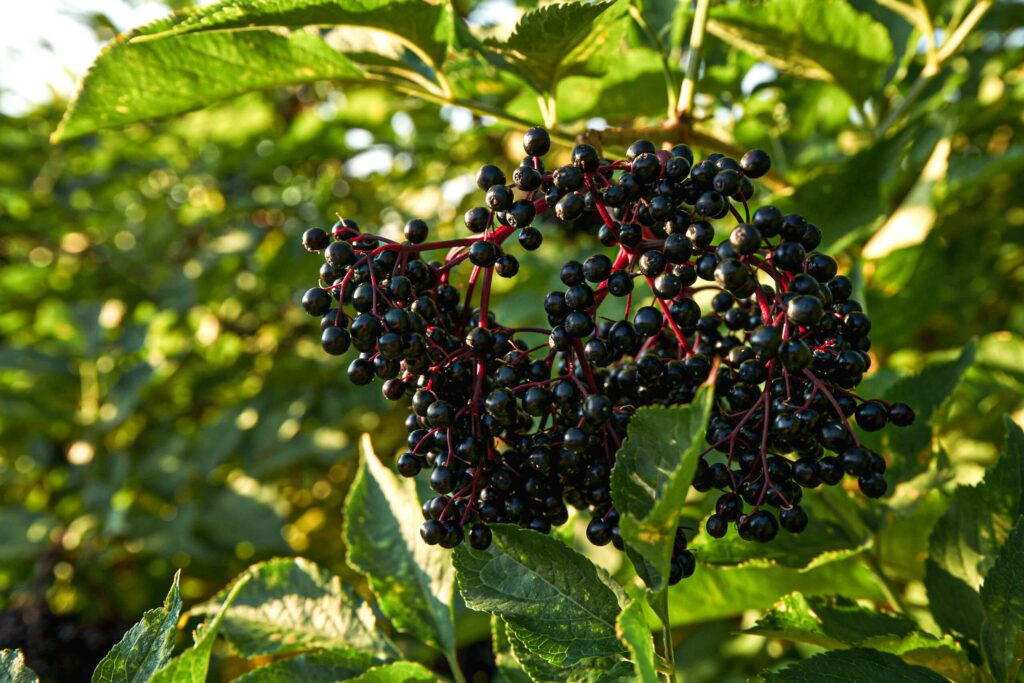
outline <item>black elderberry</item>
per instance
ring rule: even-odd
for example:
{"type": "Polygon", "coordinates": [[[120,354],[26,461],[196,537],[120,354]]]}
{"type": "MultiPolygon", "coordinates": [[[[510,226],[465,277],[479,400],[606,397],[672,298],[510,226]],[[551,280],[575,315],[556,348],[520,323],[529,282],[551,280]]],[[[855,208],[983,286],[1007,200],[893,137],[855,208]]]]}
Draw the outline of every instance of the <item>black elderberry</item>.
{"type": "Polygon", "coordinates": [[[523,147],[526,154],[533,156],[543,156],[550,150],[550,137],[547,130],[541,127],[535,127],[528,130],[523,137],[523,147]]]}
{"type": "Polygon", "coordinates": [[[909,426],[914,422],[915,416],[914,412],[910,406],[905,403],[893,403],[889,408],[889,420],[895,425],[901,427],[909,426]]]}
{"type": "Polygon", "coordinates": [[[521,230],[518,239],[519,244],[528,251],[533,251],[539,248],[543,241],[543,236],[541,232],[535,228],[529,227],[521,230]]]}
{"type": "Polygon", "coordinates": [[[757,178],[761,177],[767,173],[771,166],[771,160],[769,155],[765,152],[758,149],[747,151],[740,160],[739,164],[745,175],[752,178],[757,178]]]}
{"type": "Polygon", "coordinates": [[[506,177],[503,171],[499,168],[490,164],[488,164],[481,167],[478,171],[476,177],[476,184],[479,189],[486,191],[495,186],[503,186],[506,182],[506,177]]]}
{"type": "Polygon", "coordinates": [[[588,172],[596,170],[600,162],[600,157],[597,149],[590,145],[585,143],[576,145],[572,152],[572,160],[573,164],[588,172]]]}
{"type": "Polygon", "coordinates": [[[331,309],[332,299],[328,292],[322,288],[316,287],[308,290],[302,297],[302,306],[309,315],[319,317],[324,315],[331,309]]]}
{"type": "Polygon", "coordinates": [[[350,345],[351,341],[349,333],[343,328],[339,327],[329,327],[322,332],[321,345],[326,352],[332,355],[342,355],[347,351],[350,345]]]}
{"type": "Polygon", "coordinates": [[[493,242],[486,240],[478,240],[471,245],[469,251],[469,258],[470,262],[477,266],[485,268],[493,266],[497,260],[499,252],[497,247],[493,242]]]}
{"type": "Polygon", "coordinates": [[[808,523],[808,517],[803,508],[797,505],[784,509],[779,512],[779,522],[783,529],[790,533],[798,534],[805,530],[808,523]]]}
{"type": "Polygon", "coordinates": [[[425,241],[429,232],[429,228],[425,221],[418,219],[414,219],[407,222],[403,229],[403,234],[408,241],[413,244],[419,244],[425,241]]]}
{"type": "Polygon", "coordinates": [[[491,226],[491,214],[485,207],[475,207],[466,212],[464,216],[464,223],[469,230],[474,233],[481,233],[491,226]]]}
{"type": "Polygon", "coordinates": [[[302,244],[307,251],[314,252],[318,252],[327,248],[330,243],[330,238],[324,230],[320,228],[312,228],[305,231],[302,237],[302,244]]]}
{"type": "Polygon", "coordinates": [[[471,547],[477,550],[485,550],[490,547],[492,540],[492,533],[489,527],[483,524],[477,524],[471,528],[468,535],[468,539],[471,547]]]}

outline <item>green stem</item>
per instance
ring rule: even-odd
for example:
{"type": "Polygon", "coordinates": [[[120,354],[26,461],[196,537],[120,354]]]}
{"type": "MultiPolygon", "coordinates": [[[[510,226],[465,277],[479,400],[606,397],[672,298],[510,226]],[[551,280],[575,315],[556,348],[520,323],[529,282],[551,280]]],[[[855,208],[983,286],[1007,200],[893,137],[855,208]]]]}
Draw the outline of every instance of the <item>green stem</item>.
{"type": "Polygon", "coordinates": [[[629,7],[630,14],[641,30],[658,49],[667,96],[667,123],[674,124],[678,119],[678,105],[676,95],[676,87],[667,55],[661,48],[660,42],[656,34],[643,16],[641,11],[632,3],[629,7]]]}
{"type": "Polygon", "coordinates": [[[677,679],[676,674],[675,654],[672,639],[668,607],[668,591],[666,587],[653,597],[658,601],[658,615],[663,624],[660,633],[655,639],[656,649],[661,650],[661,653],[667,664],[666,677],[669,683],[676,683],[677,679]]]}
{"type": "Polygon", "coordinates": [[[693,108],[700,63],[702,47],[707,23],[710,0],[697,0],[688,49],[687,66],[679,97],[678,118],[691,117],[693,108]]]}
{"type": "Polygon", "coordinates": [[[444,655],[446,660],[447,661],[452,672],[452,676],[454,683],[466,683],[466,680],[459,663],[457,657],[454,652],[445,651],[444,655]]]}
{"type": "Polygon", "coordinates": [[[886,117],[876,131],[875,138],[881,138],[898,122],[902,119],[912,105],[921,95],[927,86],[941,71],[943,65],[958,51],[969,34],[993,5],[993,0],[979,0],[972,9],[948,36],[934,53],[929,53],[929,59],[908,92],[900,102],[886,117]]]}

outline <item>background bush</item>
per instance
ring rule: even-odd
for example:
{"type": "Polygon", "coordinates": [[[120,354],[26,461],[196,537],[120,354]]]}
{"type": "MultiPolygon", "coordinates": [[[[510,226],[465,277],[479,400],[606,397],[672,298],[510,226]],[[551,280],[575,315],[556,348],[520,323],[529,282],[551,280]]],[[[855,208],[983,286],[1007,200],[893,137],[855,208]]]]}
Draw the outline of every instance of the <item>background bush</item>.
{"type": "MultiPolygon", "coordinates": [[[[358,586],[364,580],[344,564],[341,507],[356,469],[358,435],[369,431],[382,458],[400,447],[403,415],[372,390],[356,390],[344,379],[344,362],[322,355],[312,321],[296,305],[315,267],[298,242],[303,229],[349,216],[391,235],[412,215],[428,219],[441,240],[461,229],[457,217],[474,203],[472,175],[484,161],[511,168],[522,155],[516,126],[495,113],[540,122],[538,104],[512,76],[462,54],[446,67],[466,106],[441,105],[391,88],[322,82],[245,95],[177,118],[138,123],[51,146],[63,102],[0,124],[0,608],[29,621],[47,612],[75,622],[128,624],[163,598],[171,574],[182,568],[181,594],[189,604],[208,598],[250,563],[280,555],[306,556],[358,586]]],[[[861,511],[880,521],[867,554],[915,613],[928,614],[924,578],[928,530],[943,513],[955,485],[977,482],[1005,448],[1004,413],[1021,423],[1024,389],[1024,205],[1017,181],[1024,168],[1021,3],[996,3],[934,77],[921,78],[929,47],[910,2],[823,1],[820,13],[778,0],[761,4],[714,3],[698,91],[695,148],[716,152],[715,141],[770,150],[781,175],[779,205],[799,210],[822,227],[827,247],[859,281],[873,321],[873,395],[902,375],[968,352],[943,393],[918,397],[935,405],[932,439],[891,499],[861,511]],[[840,49],[814,42],[831,33],[857,37],[840,49]]],[[[836,565],[825,575],[788,569],[783,565],[724,581],[710,565],[672,591],[680,659],[689,681],[736,680],[809,650],[736,632],[791,590],[830,593],[845,580],[853,598],[881,599],[871,577],[836,565]]],[[[582,69],[556,86],[564,137],[554,156],[565,161],[572,135],[602,123],[643,128],[665,116],[665,89],[659,52],[678,83],[691,14],[685,4],[648,2],[620,14],[610,54],[630,46],[600,71],[582,69]]],[[[523,272],[501,305],[528,323],[568,254],[585,251],[591,237],[563,235],[564,247],[524,256],[523,272]]],[[[975,2],[922,2],[942,44],[944,27],[958,23],[975,2]]],[[[468,613],[458,623],[461,644],[488,638],[488,619],[468,613]]],[[[454,3],[480,35],[502,29],[485,25],[488,3],[454,3]]],[[[602,564],[629,574],[598,549],[587,548],[602,564]]],[[[29,664],[46,671],[28,644],[29,664]]]]}

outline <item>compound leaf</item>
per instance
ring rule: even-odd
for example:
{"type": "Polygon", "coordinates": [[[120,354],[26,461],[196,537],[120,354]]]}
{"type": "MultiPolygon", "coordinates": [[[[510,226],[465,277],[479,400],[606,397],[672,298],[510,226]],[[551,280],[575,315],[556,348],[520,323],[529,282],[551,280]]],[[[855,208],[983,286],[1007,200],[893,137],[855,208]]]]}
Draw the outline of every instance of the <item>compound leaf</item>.
{"type": "Polygon", "coordinates": [[[711,391],[704,387],[689,406],[640,408],[630,422],[627,437],[619,451],[612,475],[612,499],[621,516],[619,525],[624,542],[646,560],[648,565],[645,575],[651,589],[660,590],[664,585],[668,572],[679,516],[701,452],[705,445],[703,437],[712,400],[711,391]]]}
{"type": "Polygon", "coordinates": [[[813,2],[798,0],[768,0],[757,4],[724,4],[713,8],[707,27],[708,31],[723,41],[743,50],[781,70],[790,71],[802,77],[834,83],[846,90],[858,102],[865,100],[881,85],[881,80],[892,58],[892,47],[886,28],[869,15],[856,10],[843,0],[820,0],[813,2]]]}
{"type": "Polygon", "coordinates": [[[130,39],[143,32],[172,25],[168,19],[116,39],[106,47],[89,70],[53,136],[54,142],[74,138],[100,129],[193,110],[217,101],[258,89],[323,80],[345,80],[359,77],[363,72],[345,56],[329,47],[320,37],[304,31],[285,33],[275,30],[197,33],[137,44],[130,39]]]}
{"type": "Polygon", "coordinates": [[[600,657],[584,659],[570,666],[560,666],[553,664],[534,652],[511,631],[508,635],[513,656],[530,679],[538,683],[626,683],[635,681],[633,665],[620,657],[600,657]]]}
{"type": "Polygon", "coordinates": [[[402,661],[385,664],[372,668],[350,679],[351,683],[410,683],[423,682],[436,683],[438,676],[418,663],[402,661]]]}
{"type": "Polygon", "coordinates": [[[181,611],[181,600],[179,588],[180,571],[175,576],[170,590],[162,607],[147,611],[140,622],[134,625],[100,662],[92,675],[92,683],[141,683],[149,680],[156,671],[167,663],[171,656],[177,624],[181,611]]]}
{"type": "Polygon", "coordinates": [[[456,548],[453,556],[462,595],[470,608],[499,615],[508,623],[510,635],[514,635],[534,653],[556,666],[565,667],[590,657],[617,656],[624,650],[616,635],[616,620],[620,612],[618,598],[609,578],[585,557],[549,536],[510,525],[492,525],[493,543],[487,551],[470,549],[464,544],[456,548]]]}
{"type": "Polygon", "coordinates": [[[741,539],[734,525],[730,525],[726,535],[719,539],[712,539],[705,534],[698,534],[691,547],[699,556],[702,562],[711,565],[745,565],[766,567],[779,566],[800,570],[804,570],[838,561],[864,551],[870,546],[870,538],[866,537],[859,543],[851,540],[845,531],[832,521],[815,518],[814,523],[798,536],[790,534],[781,534],[771,543],[762,544],[752,543],[741,539]]]}
{"type": "Polygon", "coordinates": [[[644,683],[657,683],[658,679],[652,635],[643,610],[643,603],[633,599],[623,610],[620,614],[617,623],[617,630],[620,638],[630,652],[636,676],[635,680],[644,683]]]}
{"type": "Polygon", "coordinates": [[[437,546],[427,546],[419,537],[418,529],[421,521],[421,506],[413,480],[399,478],[383,465],[373,451],[368,434],[360,442],[362,464],[348,496],[344,529],[349,563],[367,576],[378,600],[379,607],[398,629],[415,635],[425,642],[454,654],[455,642],[452,604],[454,576],[449,552],[437,546]]]}
{"type": "Polygon", "coordinates": [[[963,650],[949,636],[940,639],[918,630],[915,624],[904,616],[866,608],[847,598],[819,596],[806,597],[800,593],[794,593],[785,597],[770,610],[747,632],[752,634],[803,642],[827,648],[867,647],[901,656],[905,661],[924,665],[941,672],[955,680],[967,680],[973,678],[975,673],[963,650]]]}
{"type": "Polygon", "coordinates": [[[1006,417],[1007,441],[1005,453],[987,473],[983,482],[976,486],[960,486],[955,491],[948,509],[935,525],[930,538],[925,583],[931,598],[932,611],[940,625],[977,639],[983,612],[977,591],[995,562],[1003,543],[1024,511],[1024,430],[1006,417]]]}
{"type": "Polygon", "coordinates": [[[148,683],[204,683],[207,678],[211,653],[225,612],[244,585],[251,579],[250,575],[242,575],[233,585],[213,619],[200,625],[196,630],[194,636],[194,645],[190,648],[171,660],[150,679],[148,683]]]}
{"type": "Polygon", "coordinates": [[[373,656],[365,652],[330,650],[303,654],[292,658],[284,659],[256,669],[236,679],[236,683],[290,683],[294,681],[302,681],[306,683],[333,683],[337,681],[348,680],[363,673],[374,664],[373,656]]]}
{"type": "Polygon", "coordinates": [[[215,4],[175,16],[171,26],[154,31],[136,41],[160,40],[189,33],[277,27],[294,29],[310,26],[353,26],[369,28],[391,34],[422,56],[431,67],[437,68],[444,62],[454,33],[454,16],[449,3],[417,0],[264,0],[257,2],[226,0],[215,4]]]}
{"type": "Polygon", "coordinates": [[[554,94],[559,80],[570,75],[599,75],[594,62],[601,63],[611,50],[626,22],[626,9],[624,3],[612,1],[591,3],[569,2],[546,5],[526,12],[520,19],[511,36],[506,41],[488,40],[485,46],[502,57],[508,69],[542,93],[554,94]]]}
{"type": "Polygon", "coordinates": [[[984,580],[980,595],[985,614],[981,629],[981,646],[996,681],[1009,683],[1015,679],[1024,657],[1024,517],[1020,517],[984,580]]]}
{"type": "MultiPolygon", "coordinates": [[[[286,653],[320,648],[362,651],[381,656],[393,656],[398,654],[378,629],[372,609],[359,597],[341,585],[340,579],[311,562],[301,558],[279,558],[252,566],[248,571],[252,578],[242,588],[224,614],[220,630],[241,656],[248,658],[260,655],[286,653]]],[[[208,611],[219,610],[225,599],[223,592],[204,607],[208,611]]]]}
{"type": "Polygon", "coordinates": [[[943,677],[926,668],[908,664],[895,655],[864,648],[847,649],[822,653],[776,672],[762,674],[762,680],[768,683],[819,683],[824,680],[845,681],[849,683],[866,683],[880,681],[895,683],[929,683],[945,681],[943,677]]]}
{"type": "Polygon", "coordinates": [[[923,463],[917,459],[919,454],[928,447],[932,437],[933,417],[956,388],[967,369],[973,364],[977,345],[972,339],[956,358],[928,364],[920,373],[900,379],[886,390],[883,398],[891,402],[903,401],[912,406],[917,414],[912,426],[886,430],[887,451],[898,457],[890,474],[901,480],[923,468],[923,463]]]}
{"type": "Polygon", "coordinates": [[[841,594],[852,598],[883,599],[876,580],[860,558],[848,557],[838,561],[808,569],[798,570],[776,565],[764,567],[753,563],[739,566],[717,566],[700,563],[695,574],[669,589],[669,611],[672,626],[696,623],[740,615],[748,609],[766,610],[787,594],[798,591],[806,595],[824,595],[841,594]]]}

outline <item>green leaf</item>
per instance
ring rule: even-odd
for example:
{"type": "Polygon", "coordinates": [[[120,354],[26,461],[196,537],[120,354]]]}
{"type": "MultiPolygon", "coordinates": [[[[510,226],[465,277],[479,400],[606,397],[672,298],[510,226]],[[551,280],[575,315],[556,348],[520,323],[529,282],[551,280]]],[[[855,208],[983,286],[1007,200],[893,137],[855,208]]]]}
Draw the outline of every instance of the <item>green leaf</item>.
{"type": "Polygon", "coordinates": [[[718,5],[712,9],[706,30],[720,39],[747,52],[781,70],[793,72],[801,77],[835,83],[847,91],[859,102],[868,98],[881,84],[881,80],[892,58],[892,48],[886,28],[865,13],[857,12],[844,0],[818,0],[814,2],[799,0],[767,0],[753,5],[747,3],[718,5]]]}
{"type": "Polygon", "coordinates": [[[439,680],[438,676],[418,663],[402,661],[390,663],[375,667],[349,680],[353,683],[412,683],[421,681],[435,683],[439,680]]]}
{"type": "Polygon", "coordinates": [[[495,679],[496,683],[527,683],[531,680],[528,674],[524,672],[521,666],[512,653],[512,646],[505,622],[496,615],[491,615],[492,650],[495,654],[495,662],[496,666],[495,679]]]}
{"type": "Polygon", "coordinates": [[[423,518],[414,480],[399,478],[383,465],[373,451],[369,435],[364,435],[360,443],[362,463],[347,500],[344,530],[349,563],[368,577],[381,609],[398,630],[415,635],[424,642],[449,653],[454,653],[455,641],[452,605],[454,577],[449,551],[436,546],[428,546],[419,538],[418,527],[423,518]]]}
{"type": "Polygon", "coordinates": [[[134,625],[100,662],[92,675],[92,683],[142,683],[150,680],[153,674],[170,659],[174,643],[174,638],[181,609],[181,599],[179,589],[180,571],[175,576],[170,590],[162,607],[147,611],[140,622],[134,625]]]}
{"type": "MultiPolygon", "coordinates": [[[[115,39],[100,55],[90,69],[53,137],[54,142],[66,140],[102,129],[196,109],[220,100],[258,89],[323,80],[345,80],[359,77],[362,71],[342,54],[332,49],[318,36],[302,31],[286,34],[268,30],[192,34],[140,44],[129,42],[139,31],[115,39]]],[[[141,30],[170,26],[168,19],[141,30]]]]}
{"type": "MultiPolygon", "coordinates": [[[[253,577],[239,592],[223,617],[221,632],[241,656],[248,658],[260,655],[279,654],[320,648],[362,651],[381,656],[393,656],[398,654],[378,629],[371,607],[355,594],[341,585],[340,579],[311,562],[301,558],[279,558],[255,565],[246,570],[253,577]]],[[[222,593],[205,606],[206,611],[218,610],[226,597],[222,593]]]]}
{"type": "Polygon", "coordinates": [[[236,679],[236,683],[292,683],[297,680],[306,683],[331,683],[335,681],[348,680],[363,673],[374,664],[373,657],[367,653],[351,651],[324,650],[281,660],[254,670],[236,679]]]}
{"type": "Polygon", "coordinates": [[[970,680],[976,675],[963,650],[948,636],[940,639],[918,630],[914,622],[903,616],[866,608],[849,599],[838,597],[806,597],[800,593],[794,593],[785,597],[763,616],[747,633],[807,643],[831,649],[862,646],[898,655],[908,662],[927,666],[955,680],[970,680]]]}
{"type": "Polygon", "coordinates": [[[510,525],[492,525],[493,543],[487,551],[477,551],[461,545],[456,548],[453,556],[462,595],[470,608],[499,615],[507,622],[511,635],[517,636],[531,651],[558,666],[569,666],[585,658],[618,655],[624,650],[616,635],[616,620],[620,611],[616,592],[611,585],[611,580],[586,558],[551,537],[510,525]]]}
{"type": "Polygon", "coordinates": [[[761,567],[755,565],[729,566],[699,565],[694,575],[672,587],[669,592],[669,608],[672,626],[676,626],[740,615],[750,609],[763,610],[769,608],[785,595],[798,590],[806,595],[822,595],[841,594],[851,598],[884,599],[875,579],[859,557],[851,557],[804,571],[781,566],[761,567]]]}
{"type": "Polygon", "coordinates": [[[859,644],[870,638],[886,635],[905,636],[916,630],[914,623],[902,615],[891,614],[867,609],[846,598],[838,597],[814,596],[808,598],[798,592],[786,596],[770,610],[752,627],[745,632],[771,637],[776,637],[810,643],[828,648],[859,644]]]}
{"type": "Polygon", "coordinates": [[[955,491],[948,509],[935,526],[930,538],[925,583],[931,598],[932,611],[941,626],[977,638],[982,614],[982,606],[977,592],[1020,515],[1024,514],[1024,433],[1018,425],[1006,417],[1007,441],[1005,453],[987,473],[983,482],[977,486],[960,486],[955,491]]]}
{"type": "Polygon", "coordinates": [[[539,683],[624,683],[634,681],[634,670],[631,664],[620,657],[601,657],[584,659],[569,666],[562,667],[551,663],[530,648],[511,631],[509,637],[513,654],[516,660],[530,679],[539,683]]]}
{"type": "Polygon", "coordinates": [[[171,26],[157,31],[147,31],[148,35],[138,41],[162,40],[168,37],[197,32],[276,27],[296,29],[308,26],[353,26],[369,28],[394,35],[423,58],[429,66],[436,68],[444,63],[455,30],[453,13],[448,2],[424,2],[420,0],[263,0],[259,2],[246,2],[238,0],[227,0],[180,15],[171,26]]]}
{"type": "Polygon", "coordinates": [[[894,655],[869,649],[859,648],[822,653],[777,672],[762,674],[762,680],[768,683],[820,683],[827,680],[835,680],[847,683],[928,683],[946,681],[943,677],[923,667],[910,665],[894,655]]]}
{"type": "Polygon", "coordinates": [[[844,559],[862,552],[871,546],[871,538],[866,536],[860,543],[852,541],[842,527],[832,521],[814,518],[814,523],[799,535],[781,534],[771,543],[751,543],[740,538],[734,526],[730,526],[726,535],[720,539],[713,539],[705,534],[698,534],[691,547],[703,563],[711,565],[744,565],[764,567],[778,566],[801,570],[811,569],[844,559]]]}
{"type": "Polygon", "coordinates": [[[38,675],[25,665],[24,654],[18,650],[5,649],[0,651],[0,683],[38,683],[39,679],[38,675]]]}
{"type": "Polygon", "coordinates": [[[626,646],[630,653],[637,680],[643,683],[658,683],[658,676],[655,661],[655,654],[651,631],[644,613],[642,601],[632,600],[620,613],[617,623],[617,629],[619,637],[626,646]]]}
{"type": "Polygon", "coordinates": [[[985,615],[981,630],[981,646],[996,681],[1010,683],[1015,680],[1024,658],[1024,517],[1020,517],[997,557],[995,563],[986,575],[980,593],[985,615]]]}
{"type": "Polygon", "coordinates": [[[627,22],[625,3],[613,1],[594,3],[571,2],[551,4],[527,11],[520,19],[511,36],[505,41],[487,40],[486,47],[502,57],[508,69],[524,80],[540,93],[554,94],[559,80],[570,75],[598,75],[602,71],[595,67],[612,51],[627,22]],[[602,18],[614,6],[614,10],[602,18]]]}
{"type": "Polygon", "coordinates": [[[652,590],[661,590],[667,576],[680,513],[701,452],[705,446],[704,437],[713,392],[703,387],[692,404],[684,406],[641,408],[630,422],[628,434],[618,453],[611,480],[613,502],[621,516],[619,526],[624,542],[648,562],[652,590]]]}
{"type": "Polygon", "coordinates": [[[210,658],[216,637],[226,611],[245,584],[251,579],[251,575],[243,574],[232,586],[220,609],[213,619],[200,625],[194,633],[194,645],[170,661],[151,678],[147,683],[204,683],[207,678],[210,658]]]}
{"type": "MultiPolygon", "coordinates": [[[[615,67],[604,71],[597,79],[585,76],[572,76],[562,79],[558,85],[558,110],[560,121],[574,121],[591,117],[602,117],[609,121],[627,120],[643,116],[663,116],[667,105],[661,58],[655,51],[642,48],[632,48],[615,60],[615,67]]],[[[530,95],[528,90],[523,97],[530,95]]]]}
{"type": "Polygon", "coordinates": [[[928,459],[920,460],[919,455],[928,448],[932,438],[934,416],[956,388],[964,374],[974,361],[977,345],[973,339],[964,348],[957,358],[929,364],[918,374],[900,379],[887,389],[883,398],[891,402],[905,402],[914,407],[916,415],[914,423],[908,427],[887,429],[885,436],[886,450],[898,458],[888,472],[893,480],[900,481],[924,469],[928,459]]]}

